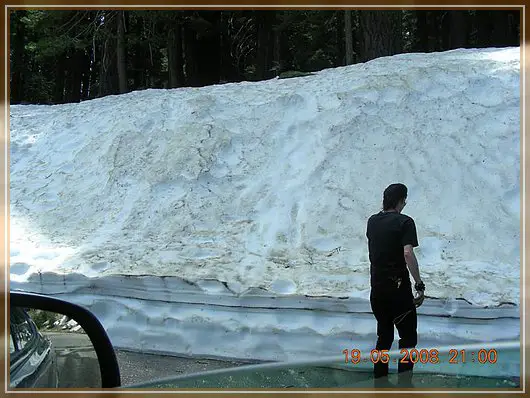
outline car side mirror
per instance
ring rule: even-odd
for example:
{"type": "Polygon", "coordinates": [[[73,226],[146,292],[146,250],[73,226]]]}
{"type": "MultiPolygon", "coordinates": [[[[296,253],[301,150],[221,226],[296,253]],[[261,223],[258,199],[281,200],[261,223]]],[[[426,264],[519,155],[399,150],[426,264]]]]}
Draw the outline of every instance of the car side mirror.
{"type": "Polygon", "coordinates": [[[10,341],[9,368],[9,389],[30,388],[114,388],[121,385],[119,368],[114,349],[103,326],[91,312],[82,307],[57,298],[37,294],[21,292],[11,292],[9,297],[10,301],[10,319],[8,332],[10,341]]]}

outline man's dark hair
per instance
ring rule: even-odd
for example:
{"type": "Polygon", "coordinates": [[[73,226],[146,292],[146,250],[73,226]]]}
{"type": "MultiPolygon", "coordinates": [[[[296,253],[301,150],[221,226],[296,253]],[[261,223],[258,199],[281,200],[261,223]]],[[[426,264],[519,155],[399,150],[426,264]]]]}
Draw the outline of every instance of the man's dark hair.
{"type": "Polygon", "coordinates": [[[385,190],[383,194],[383,209],[384,211],[395,208],[400,201],[407,198],[407,188],[404,184],[399,183],[395,184],[390,184],[385,190]]]}

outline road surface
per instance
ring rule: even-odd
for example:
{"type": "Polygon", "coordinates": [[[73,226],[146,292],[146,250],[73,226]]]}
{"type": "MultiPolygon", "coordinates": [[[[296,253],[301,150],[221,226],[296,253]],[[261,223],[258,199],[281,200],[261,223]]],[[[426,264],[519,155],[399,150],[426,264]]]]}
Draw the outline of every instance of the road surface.
{"type": "MultiPolygon", "coordinates": [[[[147,354],[122,350],[115,350],[120,370],[122,386],[134,384],[161,378],[241,365],[244,363],[216,360],[187,358],[181,357],[147,354]]],[[[60,388],[81,388],[85,387],[94,388],[101,387],[101,381],[99,369],[99,365],[95,351],[91,342],[86,334],[69,332],[47,332],[43,334],[51,339],[57,354],[60,388]]]]}
{"type": "MultiPolygon", "coordinates": [[[[157,387],[172,388],[325,388],[345,387],[356,388],[374,388],[371,372],[354,372],[336,369],[309,367],[293,369],[273,369],[239,373],[229,376],[225,375],[211,376],[207,379],[200,377],[178,382],[177,384],[166,383],[157,387]]],[[[140,353],[122,350],[115,350],[120,368],[122,387],[167,377],[178,376],[210,370],[245,365],[243,362],[188,358],[140,353]]],[[[58,360],[60,388],[101,387],[98,358],[87,335],[77,333],[46,333],[55,346],[58,360]]],[[[434,387],[439,388],[512,388],[519,386],[519,379],[496,379],[476,377],[450,377],[431,374],[418,375],[414,377],[414,385],[418,388],[434,387]]],[[[396,384],[396,374],[391,374],[391,383],[396,384]]]]}
{"type": "Polygon", "coordinates": [[[67,332],[43,332],[41,333],[50,339],[56,351],[59,380],[59,388],[101,388],[101,380],[99,364],[96,353],[90,340],[86,334],[67,332]]]}
{"type": "Polygon", "coordinates": [[[166,377],[176,376],[209,370],[224,368],[243,365],[245,363],[216,360],[188,358],[147,354],[121,350],[116,350],[117,357],[120,369],[122,386],[126,386],[132,384],[140,383],[166,377]]]}

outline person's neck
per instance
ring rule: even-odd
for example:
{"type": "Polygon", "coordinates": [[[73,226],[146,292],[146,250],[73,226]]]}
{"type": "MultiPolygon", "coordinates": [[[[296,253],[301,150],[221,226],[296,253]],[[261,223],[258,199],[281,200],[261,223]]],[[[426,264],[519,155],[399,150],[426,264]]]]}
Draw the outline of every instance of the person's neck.
{"type": "Polygon", "coordinates": [[[398,213],[400,212],[396,209],[395,208],[391,209],[383,210],[384,213],[389,213],[393,212],[398,213]]]}

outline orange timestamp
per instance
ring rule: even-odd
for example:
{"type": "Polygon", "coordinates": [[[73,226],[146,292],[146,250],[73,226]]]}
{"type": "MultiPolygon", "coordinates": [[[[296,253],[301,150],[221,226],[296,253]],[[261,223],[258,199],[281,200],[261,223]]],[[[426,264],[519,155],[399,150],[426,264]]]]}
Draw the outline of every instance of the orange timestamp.
{"type": "MultiPolygon", "coordinates": [[[[469,362],[477,362],[481,364],[493,364],[497,362],[497,350],[493,349],[481,349],[477,351],[471,351],[451,349],[449,353],[448,363],[453,364],[459,364],[469,362]]],[[[436,364],[440,363],[440,355],[438,349],[428,349],[404,348],[400,350],[400,363],[415,363],[427,364],[429,363],[436,364]]],[[[345,349],[341,352],[345,355],[345,363],[350,363],[357,364],[361,362],[382,363],[389,363],[391,360],[387,350],[379,350],[375,349],[371,350],[368,358],[364,357],[359,349],[345,349]]],[[[392,362],[398,362],[397,357],[392,362]]]]}

